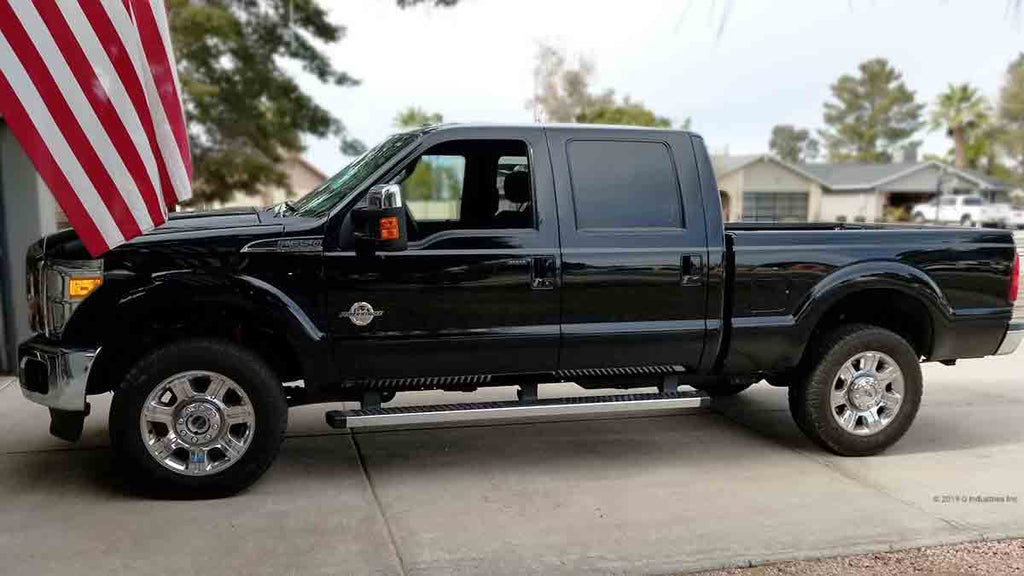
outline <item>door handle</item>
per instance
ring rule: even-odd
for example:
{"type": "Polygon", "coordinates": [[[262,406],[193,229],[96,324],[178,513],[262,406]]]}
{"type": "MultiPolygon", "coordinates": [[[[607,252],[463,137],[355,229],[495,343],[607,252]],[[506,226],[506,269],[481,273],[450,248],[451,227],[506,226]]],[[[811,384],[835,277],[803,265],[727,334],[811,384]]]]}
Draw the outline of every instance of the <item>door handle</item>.
{"type": "Polygon", "coordinates": [[[551,256],[545,256],[543,257],[533,257],[531,265],[531,288],[535,290],[553,290],[555,287],[555,259],[551,256]]]}
{"type": "Polygon", "coordinates": [[[703,286],[705,271],[703,255],[690,254],[686,254],[681,257],[680,276],[680,286],[703,286]]]}

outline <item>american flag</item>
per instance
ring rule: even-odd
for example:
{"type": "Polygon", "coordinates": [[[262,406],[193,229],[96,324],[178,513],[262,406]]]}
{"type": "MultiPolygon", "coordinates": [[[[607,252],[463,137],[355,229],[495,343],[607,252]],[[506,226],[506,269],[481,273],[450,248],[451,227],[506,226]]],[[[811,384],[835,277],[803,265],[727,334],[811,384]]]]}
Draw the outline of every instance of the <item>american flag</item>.
{"type": "Polygon", "coordinates": [[[190,197],[192,167],[181,96],[163,0],[0,0],[0,112],[91,254],[96,256],[165,222],[169,208],[190,197]]]}

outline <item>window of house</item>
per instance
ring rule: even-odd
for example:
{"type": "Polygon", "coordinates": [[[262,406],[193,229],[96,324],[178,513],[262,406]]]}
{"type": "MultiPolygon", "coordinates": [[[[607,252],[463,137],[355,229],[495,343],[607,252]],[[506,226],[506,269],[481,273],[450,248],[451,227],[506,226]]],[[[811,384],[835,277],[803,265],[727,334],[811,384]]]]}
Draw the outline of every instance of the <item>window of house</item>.
{"type": "Polygon", "coordinates": [[[757,222],[806,222],[808,218],[808,194],[804,192],[744,192],[742,220],[757,222]]]}
{"type": "Polygon", "coordinates": [[[440,232],[475,229],[534,229],[533,180],[526,142],[509,140],[462,140],[442,143],[429,149],[402,169],[392,181],[400,185],[408,212],[408,233],[411,241],[420,241],[440,232]]]}
{"type": "Polygon", "coordinates": [[[571,141],[567,147],[570,169],[577,230],[656,228],[682,228],[684,222],[678,182],[669,149],[665,144],[656,142],[600,141],[571,141]]]}

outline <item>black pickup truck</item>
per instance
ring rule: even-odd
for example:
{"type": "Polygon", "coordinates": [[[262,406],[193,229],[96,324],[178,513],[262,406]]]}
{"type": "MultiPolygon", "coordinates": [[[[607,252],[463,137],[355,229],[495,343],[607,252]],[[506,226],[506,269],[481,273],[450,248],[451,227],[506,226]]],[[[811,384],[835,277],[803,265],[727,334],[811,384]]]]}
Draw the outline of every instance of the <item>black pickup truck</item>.
{"type": "Polygon", "coordinates": [[[114,451],[132,477],[152,485],[222,493],[243,489],[269,468],[281,445],[290,405],[358,400],[361,409],[326,413],[332,426],[421,424],[435,418],[503,418],[705,405],[714,396],[735,394],[759,380],[789,388],[790,407],[800,429],[826,449],[842,455],[873,455],[898,441],[914,419],[922,394],[921,360],[945,362],[1012,352],[1024,336],[1024,312],[1015,306],[1020,271],[1012,235],[1006,231],[836,224],[724,225],[716,178],[702,137],[683,131],[604,127],[451,125],[393,135],[298,201],[271,208],[175,214],[167,224],[93,260],[70,230],[41,239],[26,255],[34,337],[20,346],[20,383],[27,398],[51,408],[51,433],[71,441],[79,438],[90,395],[114,392],[108,424],[114,451]],[[519,401],[395,408],[386,405],[398,391],[463,390],[518,384],[519,401]],[[538,400],[537,384],[572,381],[585,388],[657,388],[656,392],[612,391],[608,396],[538,400]]]}

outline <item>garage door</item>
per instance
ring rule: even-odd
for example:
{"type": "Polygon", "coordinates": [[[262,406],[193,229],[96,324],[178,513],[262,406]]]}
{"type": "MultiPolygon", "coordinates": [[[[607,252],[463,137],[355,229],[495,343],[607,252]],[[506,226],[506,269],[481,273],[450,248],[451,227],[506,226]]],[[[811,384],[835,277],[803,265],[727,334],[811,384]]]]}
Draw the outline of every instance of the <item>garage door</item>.
{"type": "Polygon", "coordinates": [[[742,220],[756,222],[806,222],[808,218],[808,192],[745,192],[743,198],[743,209],[742,220]]]}

